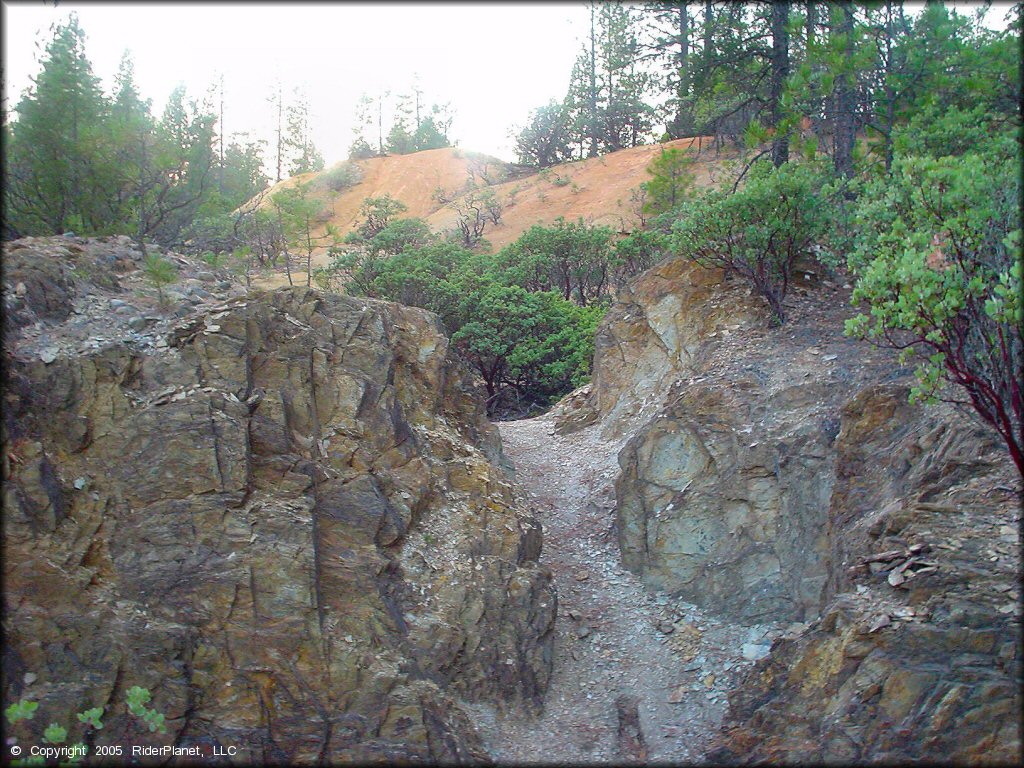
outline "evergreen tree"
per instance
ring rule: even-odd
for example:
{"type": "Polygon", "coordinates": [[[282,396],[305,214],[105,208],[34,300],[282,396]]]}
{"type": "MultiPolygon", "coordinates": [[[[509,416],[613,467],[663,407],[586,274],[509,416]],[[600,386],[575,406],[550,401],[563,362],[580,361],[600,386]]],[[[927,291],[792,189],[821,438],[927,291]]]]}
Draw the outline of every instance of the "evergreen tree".
{"type": "Polygon", "coordinates": [[[133,231],[138,219],[138,198],[136,194],[141,176],[144,172],[145,156],[155,125],[151,110],[151,101],[142,98],[135,83],[133,62],[129,53],[124,52],[115,81],[115,91],[111,109],[110,125],[112,145],[119,174],[117,185],[118,211],[115,217],[118,226],[125,231],[133,231]]]}
{"type": "Polygon", "coordinates": [[[666,124],[666,131],[672,139],[693,135],[695,130],[691,92],[693,79],[690,41],[694,26],[694,16],[687,2],[655,2],[640,8],[648,14],[647,24],[651,39],[640,58],[653,58],[662,70],[659,88],[671,94],[665,106],[669,112],[666,124]]]}
{"type": "Polygon", "coordinates": [[[310,108],[308,98],[304,92],[296,87],[292,103],[287,107],[286,114],[287,133],[282,142],[284,150],[291,158],[287,173],[292,176],[304,173],[320,171],[324,169],[324,160],[312,140],[310,124],[310,108]]]}
{"type": "Polygon", "coordinates": [[[529,123],[517,133],[515,148],[520,164],[543,168],[573,159],[570,145],[567,116],[563,104],[553,100],[548,104],[538,108],[531,113],[529,123]]]}
{"type": "Polygon", "coordinates": [[[6,182],[4,191],[11,229],[22,234],[61,233],[69,228],[84,233],[102,232],[109,224],[110,208],[109,187],[112,157],[104,154],[103,138],[108,114],[108,106],[85,53],[85,34],[73,13],[66,24],[57,27],[53,38],[47,46],[41,71],[15,108],[19,119],[13,124],[5,159],[6,182]]]}
{"type": "Polygon", "coordinates": [[[651,133],[653,110],[644,100],[652,85],[652,77],[638,65],[639,47],[637,20],[626,6],[620,3],[601,4],[598,18],[600,39],[599,52],[600,72],[598,100],[599,106],[598,119],[600,148],[605,152],[638,145],[651,133]]]}
{"type": "Polygon", "coordinates": [[[187,102],[184,86],[179,86],[172,91],[160,121],[152,132],[140,138],[136,160],[137,174],[132,191],[136,208],[134,234],[141,247],[148,237],[166,245],[180,245],[196,217],[202,204],[215,186],[213,177],[215,114],[195,101],[187,102]]]}

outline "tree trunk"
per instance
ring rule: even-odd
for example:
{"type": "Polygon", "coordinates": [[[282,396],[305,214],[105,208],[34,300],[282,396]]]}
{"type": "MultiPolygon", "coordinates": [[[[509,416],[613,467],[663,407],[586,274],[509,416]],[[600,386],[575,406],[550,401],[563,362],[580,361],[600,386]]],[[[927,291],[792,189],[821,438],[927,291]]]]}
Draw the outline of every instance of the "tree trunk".
{"type": "Polygon", "coordinates": [[[678,60],[680,83],[680,96],[684,96],[687,94],[689,85],[688,62],[689,56],[689,23],[688,4],[684,2],[679,5],[678,12],[679,52],[678,60]]]}
{"type": "Polygon", "coordinates": [[[597,114],[596,56],[595,23],[594,15],[595,11],[595,4],[591,1],[590,16],[590,80],[589,87],[590,109],[590,144],[588,157],[596,157],[598,153],[597,146],[598,139],[597,114]]]}
{"type": "Polygon", "coordinates": [[[283,104],[282,86],[279,80],[278,84],[277,105],[277,120],[276,143],[276,182],[282,181],[282,126],[283,104]]]}
{"type": "Polygon", "coordinates": [[[806,27],[806,45],[808,50],[813,45],[815,37],[815,32],[817,24],[817,7],[814,0],[808,0],[807,4],[806,27]]]}
{"type": "Polygon", "coordinates": [[[712,33],[714,21],[714,15],[713,2],[710,0],[706,0],[704,8],[703,29],[703,48],[702,52],[703,60],[700,87],[701,89],[705,88],[710,75],[713,49],[712,33]]]}
{"type": "Polygon", "coordinates": [[[690,88],[689,55],[689,16],[687,2],[679,3],[677,16],[679,48],[677,58],[677,65],[679,81],[676,95],[677,103],[674,130],[671,138],[678,138],[688,135],[692,135],[693,130],[691,113],[689,109],[688,100],[690,88]]]}
{"type": "Polygon", "coordinates": [[[779,167],[789,160],[789,132],[781,130],[784,115],[781,100],[785,82],[789,74],[789,38],[787,24],[790,7],[789,2],[773,2],[771,10],[772,46],[770,99],[772,125],[775,131],[772,149],[772,160],[775,167],[779,167]]]}
{"type": "Polygon", "coordinates": [[[851,2],[845,0],[839,3],[839,21],[832,33],[844,36],[844,50],[842,71],[837,75],[835,89],[834,136],[834,169],[837,175],[849,180],[853,175],[853,153],[855,141],[854,102],[855,94],[853,86],[853,48],[854,10],[851,2]]]}

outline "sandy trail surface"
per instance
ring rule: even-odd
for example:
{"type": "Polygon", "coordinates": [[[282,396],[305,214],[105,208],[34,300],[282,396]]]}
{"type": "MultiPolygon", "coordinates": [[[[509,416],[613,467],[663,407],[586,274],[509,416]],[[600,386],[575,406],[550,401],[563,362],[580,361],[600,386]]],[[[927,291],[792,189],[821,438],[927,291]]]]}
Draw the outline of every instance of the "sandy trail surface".
{"type": "Polygon", "coordinates": [[[622,443],[599,439],[599,424],[566,436],[556,435],[550,415],[532,419],[498,424],[507,454],[516,467],[516,481],[525,501],[544,526],[544,548],[541,561],[553,570],[559,596],[553,675],[542,716],[534,718],[517,711],[503,715],[482,704],[468,706],[492,755],[499,763],[674,763],[698,761],[726,711],[726,693],[752,661],[742,655],[757,656],[781,629],[775,626],[744,627],[722,621],[686,603],[647,590],[621,564],[614,521],[614,480],[618,473],[617,455],[622,443]],[[620,698],[636,697],[643,742],[620,736],[620,698]]]}

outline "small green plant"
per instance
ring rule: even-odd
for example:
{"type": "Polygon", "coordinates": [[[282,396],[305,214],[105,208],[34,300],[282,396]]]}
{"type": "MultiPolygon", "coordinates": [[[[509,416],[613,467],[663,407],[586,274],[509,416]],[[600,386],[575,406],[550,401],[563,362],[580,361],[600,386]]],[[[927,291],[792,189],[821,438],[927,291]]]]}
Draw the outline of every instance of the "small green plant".
{"type": "Polygon", "coordinates": [[[5,716],[12,726],[20,720],[30,720],[34,718],[35,712],[39,703],[27,700],[22,700],[5,708],[5,716]]]}
{"type": "Polygon", "coordinates": [[[100,707],[96,707],[77,714],[77,719],[88,727],[98,730],[103,729],[103,724],[100,718],[104,710],[100,707]]]}
{"type": "Polygon", "coordinates": [[[56,723],[51,723],[44,731],[43,736],[43,740],[48,743],[56,745],[64,742],[67,738],[67,729],[56,723]]]}
{"type": "Polygon", "coordinates": [[[570,179],[559,175],[556,175],[552,182],[555,186],[560,187],[566,186],[570,184],[570,179]]]}
{"type": "MultiPolygon", "coordinates": [[[[10,725],[15,726],[20,720],[33,720],[39,703],[28,700],[22,700],[9,706],[5,710],[5,715],[10,725]]],[[[68,740],[68,730],[56,722],[51,722],[42,733],[42,742],[57,746],[63,744],[68,740]]],[[[82,742],[77,742],[71,749],[70,755],[60,765],[69,765],[78,763],[85,759],[86,745],[82,742]]],[[[101,707],[77,714],[79,721],[85,723],[99,723],[99,718],[102,713],[101,707]]],[[[11,765],[42,765],[46,764],[46,758],[41,755],[34,755],[11,761],[11,765]]]]}
{"type": "Polygon", "coordinates": [[[151,283],[157,288],[159,301],[163,307],[166,303],[163,291],[164,286],[174,283],[177,278],[177,268],[173,263],[161,257],[155,255],[151,255],[146,257],[144,272],[151,283]]]}
{"type": "Polygon", "coordinates": [[[200,255],[201,260],[213,268],[218,269],[222,267],[224,263],[226,255],[222,252],[218,253],[214,253],[213,251],[207,251],[200,255]]]}
{"type": "Polygon", "coordinates": [[[166,733],[165,716],[153,709],[149,709],[144,705],[151,700],[151,693],[146,689],[134,685],[127,693],[127,706],[130,713],[134,716],[144,721],[151,732],[158,730],[162,733],[166,733]]]}

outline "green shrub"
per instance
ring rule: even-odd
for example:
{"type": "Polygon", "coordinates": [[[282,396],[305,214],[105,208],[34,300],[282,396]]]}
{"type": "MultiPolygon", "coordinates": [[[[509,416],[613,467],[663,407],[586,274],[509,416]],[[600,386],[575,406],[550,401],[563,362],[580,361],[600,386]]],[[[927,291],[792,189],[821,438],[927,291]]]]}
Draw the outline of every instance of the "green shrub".
{"type": "Polygon", "coordinates": [[[174,283],[178,276],[178,270],[175,264],[167,259],[151,253],[146,258],[144,266],[144,272],[148,280],[157,288],[160,306],[166,305],[163,290],[164,286],[174,283]]]}
{"type": "Polygon", "coordinates": [[[767,302],[774,319],[780,324],[785,321],[784,303],[793,267],[798,259],[811,251],[811,246],[826,238],[831,229],[830,212],[823,198],[824,176],[815,165],[787,163],[776,169],[764,160],[752,169],[745,186],[733,193],[716,190],[707,192],[680,207],[672,231],[673,248],[676,252],[702,265],[716,267],[745,278],[767,302]]]}
{"type": "MultiPolygon", "coordinates": [[[[947,399],[970,407],[1001,436],[1019,470],[1024,474],[1024,444],[1021,439],[1024,404],[1019,376],[1024,360],[1022,341],[1020,186],[1019,145],[1012,134],[983,141],[959,156],[896,155],[891,176],[874,179],[862,187],[855,215],[855,235],[847,263],[857,279],[852,300],[866,305],[864,312],[846,322],[846,334],[900,350],[902,361],[916,360],[918,383],[911,396],[915,400],[947,399]]],[[[915,145],[922,151],[963,146],[940,125],[943,135],[915,145]]]]}
{"type": "Polygon", "coordinates": [[[314,190],[326,189],[336,193],[341,192],[358,184],[363,179],[363,171],[355,162],[343,161],[318,174],[311,185],[314,190]]]}
{"type": "MultiPolygon", "coordinates": [[[[144,705],[150,701],[151,695],[148,689],[134,685],[127,693],[126,700],[128,712],[144,724],[150,732],[166,733],[165,716],[154,709],[148,708],[144,705]]],[[[37,702],[23,699],[6,707],[4,713],[10,727],[16,729],[20,721],[29,721],[34,719],[38,706],[37,702]]],[[[86,738],[91,731],[100,730],[104,727],[101,717],[104,711],[102,707],[95,707],[76,714],[76,719],[82,726],[82,738],[86,738]]],[[[42,741],[52,745],[60,745],[68,742],[69,730],[58,723],[52,722],[42,732],[42,741]]],[[[68,759],[66,765],[83,761],[86,754],[86,746],[82,740],[73,745],[76,754],[68,759]]],[[[40,756],[30,756],[19,760],[12,761],[11,765],[24,765],[45,764],[45,759],[40,756]]]]}

